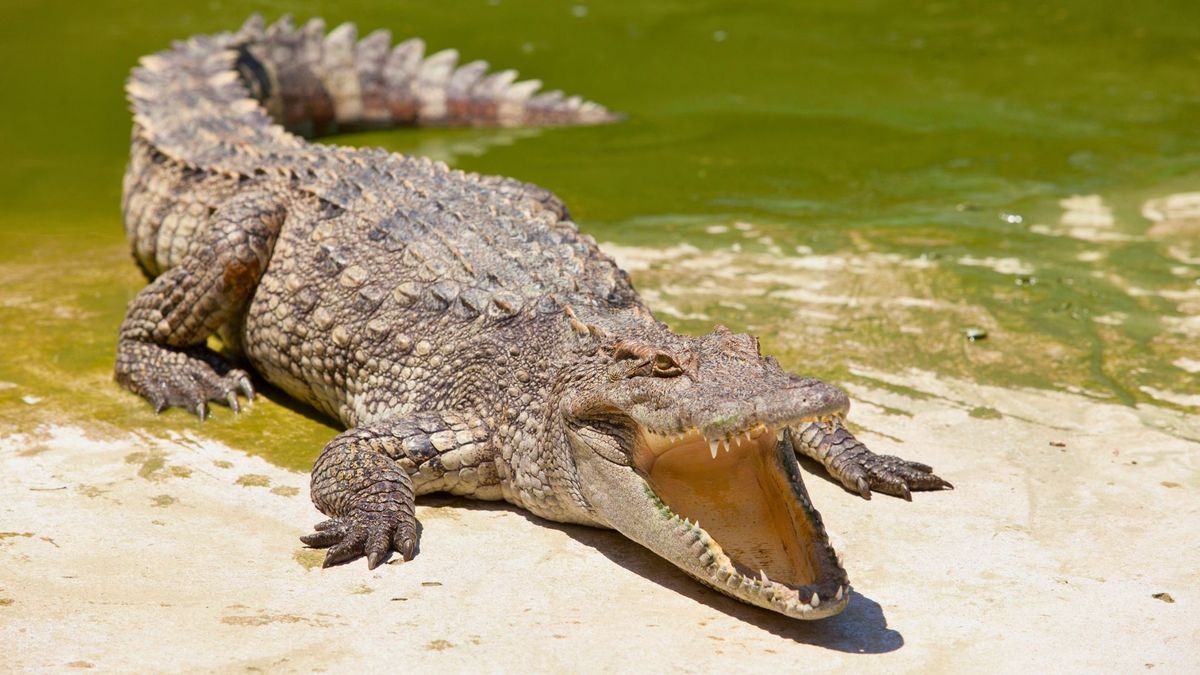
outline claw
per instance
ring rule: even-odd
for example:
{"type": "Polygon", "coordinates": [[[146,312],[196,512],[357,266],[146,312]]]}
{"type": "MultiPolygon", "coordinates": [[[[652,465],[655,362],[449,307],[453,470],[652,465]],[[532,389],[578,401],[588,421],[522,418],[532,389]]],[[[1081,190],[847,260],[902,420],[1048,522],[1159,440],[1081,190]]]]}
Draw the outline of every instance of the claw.
{"type": "Polygon", "coordinates": [[[397,530],[393,536],[393,545],[405,561],[411,560],[415,554],[416,542],[415,532],[406,527],[402,527],[397,530]]]}
{"type": "Polygon", "coordinates": [[[239,391],[246,396],[248,401],[254,401],[254,391],[251,383],[247,376],[241,376],[238,380],[237,386],[239,391]]]}
{"type": "Polygon", "coordinates": [[[202,424],[207,418],[207,405],[205,401],[201,400],[196,404],[196,408],[195,413],[199,419],[202,424]]]}
{"type": "Polygon", "coordinates": [[[859,476],[856,482],[856,486],[859,494],[864,500],[871,500],[871,489],[870,484],[865,477],[859,476]]]}
{"type": "Polygon", "coordinates": [[[238,399],[236,392],[231,391],[226,394],[226,400],[228,405],[235,414],[238,414],[240,411],[238,399]]]}
{"type": "Polygon", "coordinates": [[[388,554],[388,551],[384,550],[382,551],[373,551],[367,555],[368,570],[373,570],[381,564],[383,563],[388,554]]]}

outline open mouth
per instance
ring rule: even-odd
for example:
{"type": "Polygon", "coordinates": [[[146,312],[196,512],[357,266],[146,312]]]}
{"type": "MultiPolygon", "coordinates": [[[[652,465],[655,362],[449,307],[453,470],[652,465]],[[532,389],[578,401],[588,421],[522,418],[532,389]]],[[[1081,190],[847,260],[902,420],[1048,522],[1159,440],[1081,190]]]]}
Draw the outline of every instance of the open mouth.
{"type": "Polygon", "coordinates": [[[777,428],[758,425],[715,441],[696,429],[668,436],[644,430],[634,456],[635,464],[672,518],[683,518],[695,531],[696,553],[709,577],[699,576],[700,580],[731,595],[797,618],[818,618],[838,613],[846,604],[849,590],[845,575],[801,480],[785,425],[777,428]]]}

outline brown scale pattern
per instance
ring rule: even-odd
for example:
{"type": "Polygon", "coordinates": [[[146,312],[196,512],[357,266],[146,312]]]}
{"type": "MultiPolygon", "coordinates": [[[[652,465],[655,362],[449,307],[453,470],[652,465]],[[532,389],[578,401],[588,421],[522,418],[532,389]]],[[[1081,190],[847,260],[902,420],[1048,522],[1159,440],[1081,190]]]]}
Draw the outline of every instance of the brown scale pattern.
{"type": "MultiPolygon", "coordinates": [[[[536,408],[539,382],[526,373],[546,374],[547,363],[522,364],[526,382],[496,390],[496,378],[504,376],[505,343],[532,345],[578,339],[560,329],[562,309],[571,304],[616,308],[638,304],[626,276],[567,220],[566,208],[551,192],[513,179],[462,173],[422,158],[304,143],[286,129],[308,135],[377,124],[471,125],[520,123],[534,117],[543,123],[587,123],[612,119],[604,108],[552,93],[534,98],[535,84],[518,83],[510,71],[488,76],[481,61],[456,68],[457,54],[449,51],[426,57],[419,39],[390,47],[387,34],[375,34],[356,44],[350,25],[327,34],[320,19],[296,30],[287,18],[267,28],[254,18],[237,34],[195,37],[143,60],[127,85],[135,113],[134,143],[125,185],[124,216],[136,257],[148,274],[172,281],[174,295],[166,296],[152,285],[135,301],[124,329],[118,380],[162,405],[183,405],[203,413],[206,400],[229,401],[231,388],[245,381],[241,370],[226,376],[213,360],[187,356],[183,385],[169,383],[162,402],[147,393],[157,369],[178,370],[183,348],[199,354],[205,337],[223,323],[230,342],[241,347],[256,371],[294,396],[353,426],[375,424],[400,415],[453,407],[490,413],[512,447],[537,444],[513,439],[536,408]],[[242,268],[229,242],[205,238],[226,203],[239,198],[285,208],[284,221],[263,242],[273,252],[260,268],[242,268]],[[158,311],[174,297],[197,298],[189,316],[151,331],[137,315],[158,311]],[[234,271],[219,280],[185,272],[198,247],[209,247],[202,264],[212,271],[234,271]]],[[[565,508],[551,491],[530,492],[531,506],[550,516],[565,508]]],[[[477,484],[484,453],[459,470],[458,490],[477,484]]],[[[486,476],[515,473],[490,463],[486,476]]],[[[348,452],[340,441],[325,452],[348,452]]]]}

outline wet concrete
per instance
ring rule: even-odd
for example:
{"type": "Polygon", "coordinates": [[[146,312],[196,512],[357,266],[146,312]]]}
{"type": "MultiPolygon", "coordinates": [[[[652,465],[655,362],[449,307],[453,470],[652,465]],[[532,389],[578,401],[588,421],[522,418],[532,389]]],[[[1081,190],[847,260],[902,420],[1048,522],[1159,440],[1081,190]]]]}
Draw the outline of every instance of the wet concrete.
{"type": "Polygon", "coordinates": [[[915,371],[896,376],[856,367],[853,418],[875,449],[930,463],[958,489],[917,496],[912,504],[880,496],[864,502],[814,472],[807,482],[849,570],[855,593],[845,614],[820,622],[798,622],[734,602],[704,588],[616,533],[547,523],[502,506],[447,499],[426,500],[418,510],[424,528],[418,557],[370,571],[361,562],[322,571],[319,554],[296,541],[320,517],[307,501],[306,477],[203,437],[202,427],[180,423],[181,433],[132,433],[99,427],[45,426],[0,437],[0,642],[7,646],[5,668],[32,670],[94,667],[112,671],[182,670],[445,669],[565,671],[775,671],[799,667],[876,672],[919,670],[1020,672],[1034,667],[1079,670],[1186,672],[1200,647],[1196,523],[1200,521],[1200,425],[1194,417],[1152,406],[1122,407],[1071,394],[982,386],[915,371]]]}

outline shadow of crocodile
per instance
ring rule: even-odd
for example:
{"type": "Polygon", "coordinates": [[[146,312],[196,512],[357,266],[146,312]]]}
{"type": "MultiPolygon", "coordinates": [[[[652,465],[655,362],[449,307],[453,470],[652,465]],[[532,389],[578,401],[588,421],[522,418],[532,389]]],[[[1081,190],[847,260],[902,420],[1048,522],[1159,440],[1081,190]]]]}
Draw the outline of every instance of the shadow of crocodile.
{"type": "Polygon", "coordinates": [[[418,505],[434,508],[460,508],[505,511],[518,515],[540,527],[552,528],[595,550],[613,562],[642,577],[713,609],[782,638],[847,653],[876,654],[896,651],[904,645],[903,636],[896,630],[889,628],[881,607],[877,602],[852,589],[848,607],[837,616],[817,621],[800,621],[737,601],[696,581],[665,560],[617,532],[544,520],[521,509],[501,502],[482,502],[441,494],[419,497],[418,505]]]}

